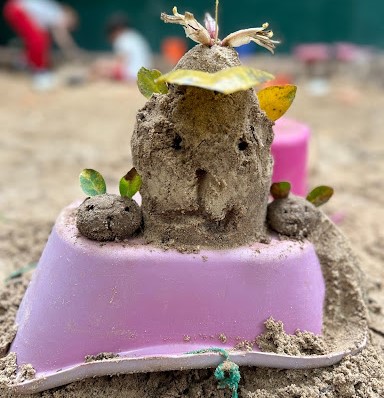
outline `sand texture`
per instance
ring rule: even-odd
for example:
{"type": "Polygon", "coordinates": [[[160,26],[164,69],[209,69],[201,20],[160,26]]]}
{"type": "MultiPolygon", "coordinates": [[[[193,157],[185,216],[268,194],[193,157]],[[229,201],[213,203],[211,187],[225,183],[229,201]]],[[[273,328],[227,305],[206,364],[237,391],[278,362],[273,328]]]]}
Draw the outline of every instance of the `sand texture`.
{"type": "Polygon", "coordinates": [[[133,236],[140,228],[142,220],[142,214],[139,205],[133,200],[127,197],[123,197],[119,195],[109,194],[105,194],[87,198],[79,207],[77,212],[76,223],[79,232],[84,236],[90,239],[100,241],[114,241],[127,239],[133,236]]]}
{"type": "MultiPolygon", "coordinates": [[[[144,221],[144,235],[147,241],[153,244],[174,247],[183,250],[194,250],[200,247],[215,247],[236,246],[256,240],[265,240],[265,219],[272,168],[270,149],[273,137],[272,124],[260,110],[254,91],[249,90],[228,95],[193,87],[171,86],[168,94],[153,96],[138,113],[132,143],[133,163],[144,180],[141,190],[144,221]]],[[[213,72],[241,64],[234,49],[215,46],[210,48],[201,45],[193,48],[180,61],[176,69],[195,69],[213,72]]]]}
{"type": "Polygon", "coordinates": [[[302,198],[292,196],[285,199],[279,199],[268,205],[268,218],[270,224],[276,232],[286,235],[300,239],[304,236],[313,243],[320,261],[326,285],[326,297],[324,307],[323,332],[325,341],[331,346],[333,351],[341,351],[354,348],[355,344],[364,340],[367,332],[367,311],[363,295],[363,277],[359,263],[347,239],[339,229],[321,210],[302,198]],[[303,220],[307,221],[303,227],[303,220]]]}

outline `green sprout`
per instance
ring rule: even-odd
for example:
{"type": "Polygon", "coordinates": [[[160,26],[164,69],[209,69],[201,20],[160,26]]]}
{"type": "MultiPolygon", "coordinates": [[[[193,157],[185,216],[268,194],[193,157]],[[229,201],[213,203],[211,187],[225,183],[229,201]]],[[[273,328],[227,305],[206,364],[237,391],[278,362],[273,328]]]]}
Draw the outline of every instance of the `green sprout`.
{"type": "Polygon", "coordinates": [[[89,196],[94,196],[104,194],[106,193],[106,185],[105,181],[103,177],[100,173],[95,170],[91,169],[84,169],[80,174],[79,178],[81,187],[84,193],[89,196]]]}
{"type": "Polygon", "coordinates": [[[274,183],[271,185],[270,192],[273,198],[276,199],[282,199],[287,198],[290,192],[291,188],[291,184],[288,182],[277,182],[279,183],[274,183]]]}
{"type": "Polygon", "coordinates": [[[164,94],[168,93],[168,85],[164,82],[157,82],[157,79],[163,74],[156,69],[150,70],[143,67],[138,71],[137,78],[137,83],[140,93],[144,95],[146,98],[150,98],[153,93],[164,94]]]}
{"type": "Polygon", "coordinates": [[[324,204],[329,201],[329,200],[333,195],[334,191],[332,187],[326,186],[319,186],[315,188],[307,195],[306,200],[313,204],[314,206],[318,207],[324,204]]]}
{"type": "MultiPolygon", "coordinates": [[[[86,195],[91,196],[95,196],[104,194],[107,192],[105,180],[101,174],[95,170],[91,169],[84,169],[80,174],[79,179],[81,188],[86,195]]],[[[120,195],[123,197],[127,197],[132,198],[140,189],[142,184],[142,180],[140,176],[134,167],[129,172],[120,179],[119,187],[120,195]]]]}
{"type": "Polygon", "coordinates": [[[120,179],[119,187],[120,195],[124,197],[127,197],[132,198],[140,189],[142,184],[142,180],[140,175],[139,175],[134,167],[127,173],[127,174],[120,179]]]}
{"type": "MultiPolygon", "coordinates": [[[[306,200],[311,203],[315,206],[318,207],[328,202],[333,195],[334,191],[332,187],[326,186],[318,186],[311,191],[306,197],[306,200]]],[[[284,199],[288,197],[291,189],[291,184],[288,182],[277,182],[272,184],[270,190],[271,196],[275,199],[284,199]]]]}

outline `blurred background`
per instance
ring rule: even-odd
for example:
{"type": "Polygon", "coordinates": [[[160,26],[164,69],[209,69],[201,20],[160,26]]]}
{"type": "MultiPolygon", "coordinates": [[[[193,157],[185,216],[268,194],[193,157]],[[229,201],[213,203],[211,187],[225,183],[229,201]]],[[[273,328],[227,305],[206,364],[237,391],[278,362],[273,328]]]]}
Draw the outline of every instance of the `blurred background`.
{"type": "MultiPolygon", "coordinates": [[[[278,52],[288,52],[297,44],[307,42],[330,42],[344,41],[380,47],[384,47],[384,26],[381,19],[384,14],[384,3],[380,0],[297,0],[268,2],[255,0],[239,0],[235,1],[222,0],[221,4],[220,17],[220,26],[225,35],[233,31],[247,27],[260,26],[262,22],[269,21],[274,29],[276,36],[283,41],[278,52]]],[[[160,13],[166,11],[170,13],[173,6],[177,5],[180,13],[190,9],[200,21],[203,17],[205,12],[210,11],[213,15],[214,9],[214,4],[205,0],[182,0],[177,3],[167,0],[145,0],[128,2],[123,0],[96,1],[88,0],[74,1],[69,0],[64,3],[72,5],[79,14],[81,23],[75,36],[80,46],[90,50],[104,50],[108,48],[108,44],[103,34],[106,17],[117,10],[125,10],[131,18],[135,28],[139,29],[147,38],[155,52],[160,52],[162,40],[171,35],[183,37],[183,33],[181,29],[175,26],[169,26],[165,28],[159,18],[160,13]]],[[[0,45],[7,45],[13,36],[12,32],[2,19],[0,25],[0,45]]],[[[0,0],[0,6],[2,9],[6,1],[0,0]]]]}
{"type": "MultiPolygon", "coordinates": [[[[79,1],[69,0],[62,3],[51,0],[0,0],[0,8],[4,10],[0,19],[0,68],[11,70],[32,70],[21,48],[28,46],[18,26],[21,21],[11,21],[16,18],[7,9],[10,4],[55,3],[71,7],[77,21],[68,29],[70,38],[78,51],[71,51],[70,45],[55,37],[49,51],[53,67],[68,66],[70,60],[78,68],[64,78],[75,86],[90,78],[108,77],[115,81],[117,75],[134,81],[137,67],[126,73],[110,63],[112,57],[123,54],[132,59],[137,59],[136,64],[147,64],[158,68],[163,72],[170,69],[184,53],[195,44],[186,38],[183,29],[176,25],[163,23],[159,17],[162,11],[170,14],[175,2],[166,0],[145,0],[138,2],[127,2],[122,0],[102,1],[83,0],[79,1]],[[136,49],[126,47],[135,40],[126,38],[125,45],[119,42],[107,31],[118,15],[126,17],[126,26],[136,34],[136,49]],[[136,54],[146,52],[141,58],[136,54]],[[106,62],[106,56],[111,58],[106,62]]],[[[365,75],[374,71],[375,79],[383,67],[381,57],[384,46],[384,26],[381,19],[384,14],[384,3],[380,0],[340,0],[336,2],[329,0],[299,0],[271,2],[240,0],[235,2],[221,1],[219,14],[221,38],[239,29],[259,26],[268,21],[280,43],[276,56],[270,63],[279,66],[279,74],[302,75],[303,70],[307,77],[316,78],[329,77],[334,72],[351,73],[344,65],[352,66],[365,75]],[[293,71],[280,68],[280,57],[291,56],[295,63],[293,71]]],[[[214,14],[214,1],[191,0],[178,3],[179,13],[189,9],[199,21],[203,21],[204,15],[207,11],[214,14]]],[[[265,50],[251,44],[237,49],[244,63],[252,64],[252,57],[265,57],[265,50]]],[[[49,21],[49,11],[41,6],[35,10],[37,17],[45,24],[44,31],[53,31],[54,20],[49,21]]],[[[37,76],[34,87],[44,89],[48,78],[37,76]]],[[[325,83],[316,80],[312,83],[314,91],[326,91],[325,83]]],[[[383,84],[379,78],[377,84],[383,84]]]]}

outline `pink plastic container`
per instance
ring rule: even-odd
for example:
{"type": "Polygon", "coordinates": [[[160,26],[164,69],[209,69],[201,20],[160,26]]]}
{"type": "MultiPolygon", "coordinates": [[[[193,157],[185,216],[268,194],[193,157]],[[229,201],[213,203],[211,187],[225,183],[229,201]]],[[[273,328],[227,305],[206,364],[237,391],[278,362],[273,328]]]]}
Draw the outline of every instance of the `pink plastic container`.
{"type": "Polygon", "coordinates": [[[331,57],[332,50],[330,46],[324,43],[310,43],[306,44],[297,45],[294,49],[294,56],[302,62],[307,63],[312,63],[328,61],[331,57]]]}
{"type": "Polygon", "coordinates": [[[296,195],[301,196],[306,196],[308,189],[308,156],[310,133],[310,129],[306,124],[284,117],[275,122],[274,131],[275,136],[271,149],[274,160],[274,165],[272,182],[290,181],[292,187],[291,191],[296,195]]]}
{"type": "MultiPolygon", "coordinates": [[[[84,363],[85,356],[106,352],[113,352],[126,359],[149,359],[123,368],[128,372],[173,369],[178,355],[184,356],[180,367],[203,367],[213,363],[201,361],[193,362],[191,357],[185,358],[185,354],[193,350],[211,347],[232,348],[243,340],[252,340],[264,331],[263,322],[270,317],[283,321],[287,332],[292,333],[299,329],[321,334],[325,288],[319,261],[311,243],[272,239],[270,244],[256,243],[250,246],[227,250],[203,250],[198,253],[182,253],[172,250],[165,251],[142,243],[139,239],[126,243],[98,243],[79,236],[75,223],[74,211],[77,204],[65,209],[59,217],[51,234],[31,283],[22,302],[17,317],[18,331],[11,348],[17,355],[18,365],[31,363],[37,372],[34,392],[82,377],[77,372],[65,371],[90,365],[84,363]],[[159,361],[154,366],[150,359],[159,361]],[[162,356],[166,356],[168,360],[161,361],[162,356]]],[[[85,376],[111,374],[115,370],[103,368],[85,376]]],[[[297,367],[301,363],[287,356],[297,367]]],[[[248,364],[260,364],[260,361],[244,362],[248,364]]],[[[272,365],[279,362],[272,358],[272,365]]],[[[243,362],[244,351],[239,358],[243,362]]]]}
{"type": "Polygon", "coordinates": [[[344,42],[340,42],[335,44],[335,56],[338,61],[347,63],[354,62],[368,62],[371,57],[372,59],[373,49],[369,46],[362,46],[352,43],[344,42]]]}

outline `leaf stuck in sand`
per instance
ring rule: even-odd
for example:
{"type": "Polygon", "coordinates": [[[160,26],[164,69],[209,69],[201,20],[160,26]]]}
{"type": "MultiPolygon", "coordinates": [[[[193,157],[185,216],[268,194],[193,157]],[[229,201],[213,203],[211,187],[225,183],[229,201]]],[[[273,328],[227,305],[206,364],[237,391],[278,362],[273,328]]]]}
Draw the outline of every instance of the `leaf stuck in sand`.
{"type": "Polygon", "coordinates": [[[315,188],[307,195],[306,200],[307,200],[313,204],[314,206],[318,207],[326,203],[332,196],[334,192],[333,188],[332,188],[328,186],[320,186],[315,188]]]}
{"type": "Polygon", "coordinates": [[[146,98],[150,98],[153,93],[164,94],[168,93],[168,88],[166,83],[162,82],[155,82],[162,74],[161,72],[155,69],[150,70],[143,67],[138,71],[137,78],[137,83],[139,90],[146,98]]]}
{"type": "Polygon", "coordinates": [[[192,86],[219,92],[225,94],[229,94],[246,90],[259,85],[274,78],[272,74],[264,71],[242,66],[235,66],[215,73],[211,73],[194,70],[186,70],[180,69],[172,71],[159,77],[155,82],[165,82],[173,84],[192,86]]]}
{"type": "Polygon", "coordinates": [[[119,186],[120,195],[124,197],[127,197],[132,198],[140,189],[142,184],[142,180],[136,169],[133,167],[126,175],[122,177],[120,181],[119,186]]]}
{"type": "Polygon", "coordinates": [[[297,88],[295,85],[286,84],[288,85],[275,86],[267,87],[259,91],[257,95],[258,97],[260,106],[270,120],[275,121],[285,114],[291,105],[295,97],[297,88]]]}
{"type": "Polygon", "coordinates": [[[106,193],[106,184],[104,179],[100,173],[95,170],[91,169],[84,169],[81,173],[79,177],[81,187],[84,193],[89,196],[94,196],[104,194],[106,193]]]}

